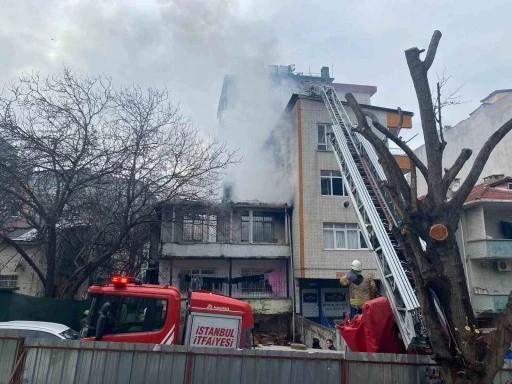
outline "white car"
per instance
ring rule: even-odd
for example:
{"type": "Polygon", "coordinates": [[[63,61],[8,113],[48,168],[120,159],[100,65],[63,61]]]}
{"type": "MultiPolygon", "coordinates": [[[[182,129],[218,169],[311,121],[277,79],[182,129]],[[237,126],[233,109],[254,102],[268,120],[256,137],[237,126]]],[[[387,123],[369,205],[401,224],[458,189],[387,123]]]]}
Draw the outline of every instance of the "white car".
{"type": "Polygon", "coordinates": [[[7,322],[0,322],[0,330],[17,330],[22,331],[22,337],[27,338],[47,338],[70,339],[79,339],[79,333],[62,324],[48,322],[30,321],[11,321],[7,322]]]}

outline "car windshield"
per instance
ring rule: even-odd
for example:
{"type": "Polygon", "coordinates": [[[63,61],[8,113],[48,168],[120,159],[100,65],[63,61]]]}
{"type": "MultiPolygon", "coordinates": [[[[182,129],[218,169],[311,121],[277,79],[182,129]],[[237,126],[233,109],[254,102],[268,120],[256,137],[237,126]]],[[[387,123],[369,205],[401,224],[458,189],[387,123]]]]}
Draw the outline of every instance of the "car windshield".
{"type": "Polygon", "coordinates": [[[60,335],[64,337],[66,339],[79,339],[80,336],[79,333],[71,329],[66,329],[65,331],[60,333],[60,335]]]}

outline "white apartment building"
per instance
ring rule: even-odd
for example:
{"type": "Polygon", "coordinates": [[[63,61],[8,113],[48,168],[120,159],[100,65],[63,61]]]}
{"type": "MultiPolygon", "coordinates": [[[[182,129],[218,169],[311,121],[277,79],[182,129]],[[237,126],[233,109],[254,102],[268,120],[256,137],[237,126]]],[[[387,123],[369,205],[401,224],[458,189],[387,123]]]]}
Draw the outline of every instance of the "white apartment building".
{"type": "Polygon", "coordinates": [[[465,202],[457,233],[461,254],[465,268],[472,306],[477,316],[480,328],[494,328],[499,315],[505,307],[509,294],[512,289],[512,177],[506,177],[502,174],[488,177],[481,183],[475,186],[465,202]]]}
{"type": "MultiPolygon", "coordinates": [[[[512,118],[512,89],[495,90],[481,101],[481,105],[466,119],[453,126],[446,126],[443,132],[447,145],[444,152],[443,167],[450,168],[464,148],[472,149],[473,154],[463,167],[457,176],[460,180],[464,180],[468,174],[478,153],[487,139],[507,121],[512,118]]],[[[507,134],[492,152],[481,174],[482,178],[490,175],[499,174],[512,175],[512,163],[509,159],[511,154],[512,134],[507,134]]],[[[422,175],[418,172],[418,194],[423,195],[427,193],[427,186],[422,175]]],[[[414,151],[418,158],[426,164],[426,155],[425,148],[423,144],[414,151]]]]}
{"type": "MultiPolygon", "coordinates": [[[[294,194],[292,224],[294,278],[297,283],[296,298],[296,311],[306,317],[331,327],[333,322],[349,313],[348,288],[340,286],[339,280],[350,268],[351,263],[355,258],[362,262],[364,270],[379,279],[373,252],[368,249],[358,226],[356,212],[351,200],[344,188],[336,159],[326,135],[330,131],[332,123],[323,101],[319,98],[295,94],[291,98],[286,109],[286,125],[291,131],[290,136],[294,137],[296,143],[295,160],[298,183],[294,194]]],[[[395,128],[399,117],[395,110],[365,104],[362,109],[370,110],[390,129],[395,128]]],[[[405,112],[406,126],[410,126],[411,112],[405,112]]],[[[355,123],[355,117],[349,107],[345,106],[349,115],[355,123]]],[[[368,87],[368,99],[373,91],[368,87]]]]}

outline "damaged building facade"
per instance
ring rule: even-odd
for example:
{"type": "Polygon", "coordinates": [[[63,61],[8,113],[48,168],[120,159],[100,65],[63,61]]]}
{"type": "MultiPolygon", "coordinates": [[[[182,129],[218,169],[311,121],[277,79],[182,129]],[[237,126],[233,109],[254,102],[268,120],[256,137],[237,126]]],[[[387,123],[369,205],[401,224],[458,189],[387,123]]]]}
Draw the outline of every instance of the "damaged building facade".
{"type": "Polygon", "coordinates": [[[161,225],[156,233],[153,233],[151,250],[157,250],[159,259],[159,281],[177,286],[182,293],[182,300],[186,299],[192,276],[199,278],[200,289],[222,294],[247,301],[252,306],[257,327],[263,327],[267,333],[281,334],[285,338],[292,311],[290,267],[291,246],[290,239],[290,207],[286,205],[255,203],[234,203],[227,200],[217,204],[207,205],[183,202],[167,203],[160,208],[161,225]]]}

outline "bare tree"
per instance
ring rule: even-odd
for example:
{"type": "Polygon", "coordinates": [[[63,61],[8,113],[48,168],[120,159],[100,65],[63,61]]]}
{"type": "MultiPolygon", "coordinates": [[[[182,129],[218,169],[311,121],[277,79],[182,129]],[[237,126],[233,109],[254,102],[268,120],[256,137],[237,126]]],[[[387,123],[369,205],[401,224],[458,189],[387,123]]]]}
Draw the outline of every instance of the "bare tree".
{"type": "Polygon", "coordinates": [[[65,68],[62,74],[42,79],[36,74],[22,76],[19,82],[8,86],[8,95],[0,98],[0,137],[14,150],[0,153],[0,193],[16,206],[24,221],[37,231],[44,257],[44,265],[37,264],[5,231],[0,231],[0,239],[13,246],[36,272],[45,288],[45,296],[73,296],[94,271],[113,258],[117,260],[137,243],[141,247],[147,240],[149,224],[155,219],[155,208],[158,202],[173,199],[203,200],[214,195],[218,180],[227,166],[236,160],[235,153],[216,141],[203,138],[199,129],[180,113],[167,90],[145,89],[135,86],[115,90],[107,77],[79,78],[65,68]],[[54,286],[58,279],[59,289],[54,286]],[[66,271],[57,277],[56,273],[66,271]]]}
{"type": "Polygon", "coordinates": [[[384,127],[373,114],[363,111],[351,93],[345,95],[357,118],[358,124],[356,131],[363,135],[374,146],[387,177],[387,188],[400,212],[402,225],[393,230],[411,267],[424,320],[428,329],[435,359],[441,368],[446,383],[490,383],[503,365],[505,355],[512,342],[512,292],[488,346],[482,339],[471,304],[462,262],[455,236],[463,204],[478,179],[492,150],[512,128],[512,120],[508,121],[489,137],[477,156],[469,174],[459,189],[449,201],[446,197],[448,188],[472,153],[471,149],[464,149],[452,166],[443,173],[442,160],[446,143],[442,135],[441,110],[443,106],[440,95],[434,99],[439,103],[434,105],[427,76],[434,59],[441,36],[440,31],[435,31],[424,60],[419,59],[423,50],[413,48],[406,50],[405,54],[417,96],[427,156],[427,164],[423,164],[410,148],[400,139],[384,127]],[[389,150],[372,130],[367,117],[371,119],[374,127],[407,153],[412,163],[412,182],[409,186],[389,150]],[[430,287],[439,299],[446,316],[450,331],[448,335],[442,331],[432,297],[427,293],[430,287]],[[416,168],[422,173],[428,185],[428,193],[424,199],[418,200],[415,180],[416,168]],[[422,249],[420,238],[426,242],[426,250],[422,249]]]}

